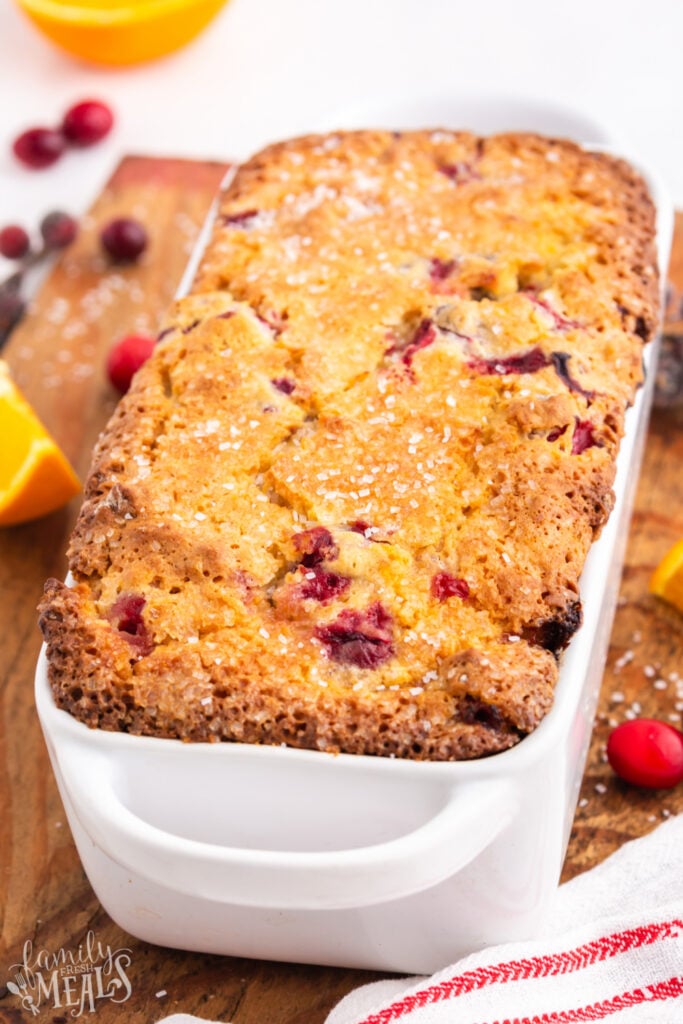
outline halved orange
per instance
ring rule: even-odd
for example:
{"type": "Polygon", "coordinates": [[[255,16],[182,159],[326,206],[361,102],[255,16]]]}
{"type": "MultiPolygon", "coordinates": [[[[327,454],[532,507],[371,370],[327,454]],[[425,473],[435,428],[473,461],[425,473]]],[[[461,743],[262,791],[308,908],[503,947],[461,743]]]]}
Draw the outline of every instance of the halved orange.
{"type": "Polygon", "coordinates": [[[66,51],[95,63],[111,65],[127,65],[156,58],[180,48],[200,33],[227,0],[17,0],[18,5],[45,35],[66,51]]]}
{"type": "Polygon", "coordinates": [[[12,380],[7,364],[0,360],[0,436],[3,440],[0,449],[0,526],[10,526],[40,517],[62,506],[80,491],[80,482],[65,456],[43,426],[12,380]]]}
{"type": "Polygon", "coordinates": [[[650,591],[674,606],[683,613],[683,539],[681,539],[668,551],[657,567],[650,581],[650,591]]]}

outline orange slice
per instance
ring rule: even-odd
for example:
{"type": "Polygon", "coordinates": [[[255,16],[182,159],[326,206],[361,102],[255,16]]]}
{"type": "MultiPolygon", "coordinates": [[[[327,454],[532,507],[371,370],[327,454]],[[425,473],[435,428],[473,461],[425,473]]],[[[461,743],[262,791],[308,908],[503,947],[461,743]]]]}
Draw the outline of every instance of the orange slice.
{"type": "Polygon", "coordinates": [[[0,526],[13,525],[40,517],[62,506],[80,491],[80,483],[69,463],[55,442],[46,431],[12,380],[6,363],[0,361],[0,436],[3,440],[0,450],[0,526]]]}
{"type": "Polygon", "coordinates": [[[683,614],[683,539],[675,544],[664,557],[655,571],[650,582],[650,591],[674,606],[683,614]]]}
{"type": "Polygon", "coordinates": [[[111,65],[127,65],[156,58],[180,48],[197,35],[224,5],[227,0],[17,0],[19,6],[45,35],[66,51],[95,63],[111,65]]]}

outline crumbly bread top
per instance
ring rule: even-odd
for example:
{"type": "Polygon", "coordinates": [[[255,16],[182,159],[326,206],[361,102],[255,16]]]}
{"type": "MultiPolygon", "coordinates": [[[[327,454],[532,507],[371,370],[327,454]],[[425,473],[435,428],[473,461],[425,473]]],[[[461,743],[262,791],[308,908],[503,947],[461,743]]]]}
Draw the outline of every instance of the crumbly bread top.
{"type": "Polygon", "coordinates": [[[581,621],[578,578],[589,547],[611,511],[614,464],[626,410],[641,379],[642,347],[656,327],[658,289],[652,205],[642,180],[626,163],[564,142],[513,133],[489,138],[437,131],[404,133],[362,132],[294,140],[270,147],[244,165],[221,198],[213,234],[189,296],[171,310],[153,358],[140,371],[96,448],[86,499],[69,549],[74,589],[50,581],[42,613],[56,701],[90,725],[190,739],[240,740],[419,758],[454,759],[503,750],[535,727],[551,705],[559,654],[581,621]]]}

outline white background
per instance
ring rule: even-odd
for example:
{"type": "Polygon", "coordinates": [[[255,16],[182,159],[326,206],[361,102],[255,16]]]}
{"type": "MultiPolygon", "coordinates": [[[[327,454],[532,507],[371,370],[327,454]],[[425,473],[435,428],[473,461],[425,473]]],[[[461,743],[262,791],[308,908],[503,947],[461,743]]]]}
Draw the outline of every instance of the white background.
{"type": "MultiPolygon", "coordinates": [[[[378,122],[386,105],[396,106],[411,96],[439,98],[436,114],[457,128],[464,100],[482,93],[535,98],[572,107],[603,124],[622,149],[643,158],[660,173],[678,205],[683,206],[683,0],[572,0],[563,4],[546,0],[313,0],[232,0],[202,36],[176,55],[133,69],[102,69],[81,64],[51,47],[7,0],[0,0],[0,223],[21,220],[33,227],[49,208],[60,207],[79,214],[100,189],[122,152],[225,158],[242,155],[277,137],[360,120],[365,106],[378,122]],[[10,153],[12,137],[28,126],[57,123],[68,104],[91,95],[110,101],[117,112],[117,130],[105,143],[86,152],[70,153],[52,169],[31,172],[21,168],[10,153]]],[[[431,121],[431,106],[421,107],[431,121]]]]}

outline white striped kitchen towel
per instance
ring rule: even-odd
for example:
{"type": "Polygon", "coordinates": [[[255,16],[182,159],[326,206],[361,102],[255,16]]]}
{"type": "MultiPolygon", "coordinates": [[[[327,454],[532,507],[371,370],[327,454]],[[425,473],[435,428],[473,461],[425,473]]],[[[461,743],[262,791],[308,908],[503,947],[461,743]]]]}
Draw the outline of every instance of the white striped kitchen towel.
{"type": "Polygon", "coordinates": [[[326,1024],[576,1024],[603,1020],[607,1024],[683,1024],[683,814],[666,822],[647,836],[626,844],[602,864],[560,887],[542,934],[534,940],[497,946],[470,956],[431,977],[381,981],[353,991],[329,1014],[326,1024]]]}

